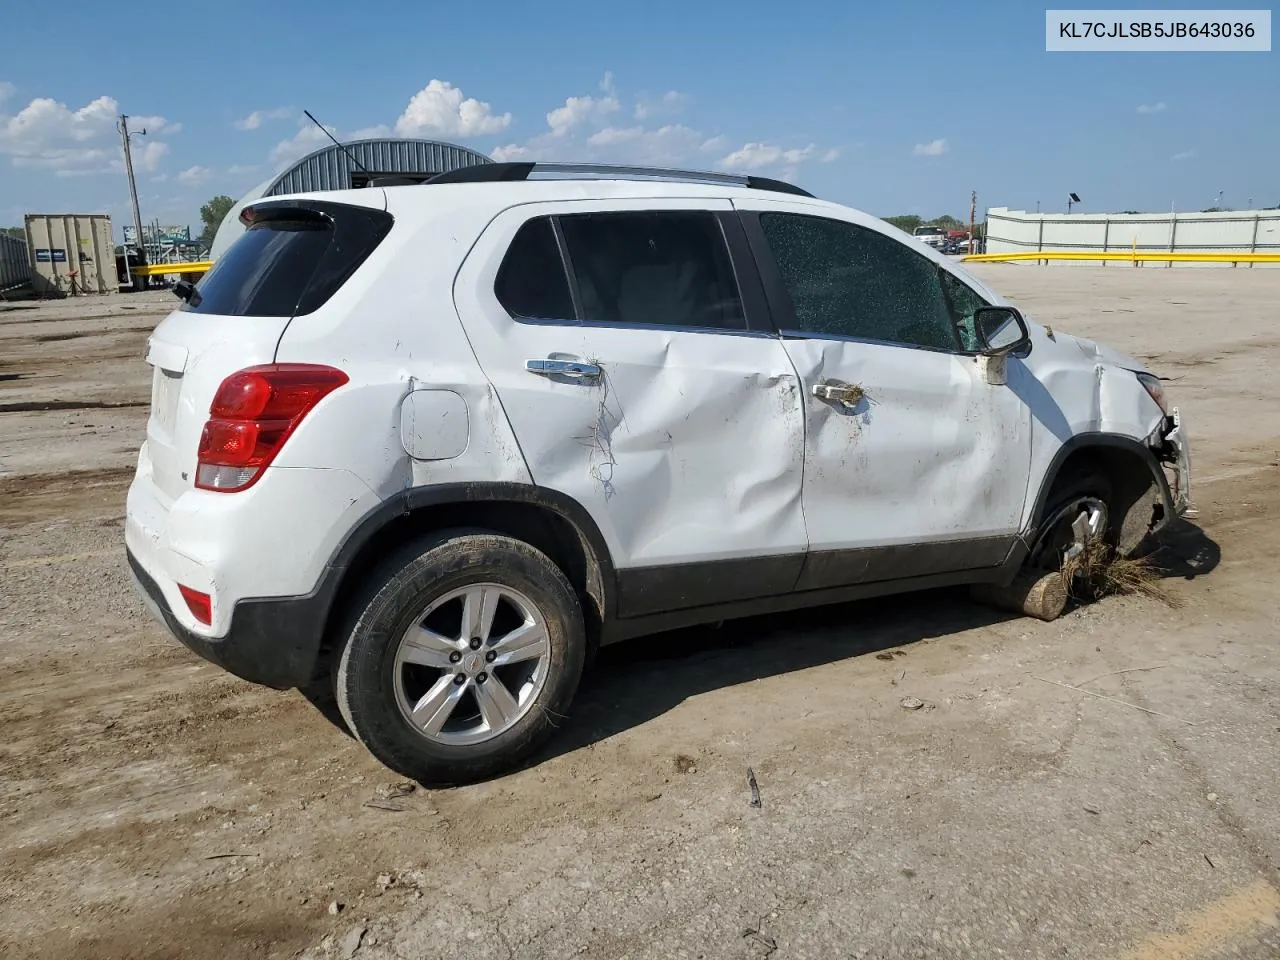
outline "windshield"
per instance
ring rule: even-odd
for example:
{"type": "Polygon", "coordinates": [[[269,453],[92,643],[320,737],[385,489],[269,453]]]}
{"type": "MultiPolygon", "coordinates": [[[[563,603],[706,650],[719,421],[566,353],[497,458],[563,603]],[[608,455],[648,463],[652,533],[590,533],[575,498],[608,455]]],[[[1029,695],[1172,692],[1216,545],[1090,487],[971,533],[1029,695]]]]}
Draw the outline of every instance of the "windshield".
{"type": "Polygon", "coordinates": [[[915,235],[936,235],[942,233],[942,228],[935,226],[920,226],[914,231],[915,235]]]}

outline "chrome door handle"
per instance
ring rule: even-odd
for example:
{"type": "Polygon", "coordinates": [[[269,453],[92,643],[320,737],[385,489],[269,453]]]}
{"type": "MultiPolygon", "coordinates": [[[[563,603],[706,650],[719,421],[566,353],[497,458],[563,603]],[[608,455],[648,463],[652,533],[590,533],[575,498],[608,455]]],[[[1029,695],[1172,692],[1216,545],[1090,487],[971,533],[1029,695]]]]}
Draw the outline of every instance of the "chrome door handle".
{"type": "Polygon", "coordinates": [[[820,399],[851,404],[856,404],[863,399],[865,392],[860,386],[854,385],[821,383],[813,385],[811,393],[816,397],[820,399]]]}
{"type": "Polygon", "coordinates": [[[596,364],[581,361],[553,359],[531,359],[525,361],[525,371],[538,375],[551,377],[558,376],[576,379],[594,379],[600,377],[602,373],[601,367],[596,364]]]}

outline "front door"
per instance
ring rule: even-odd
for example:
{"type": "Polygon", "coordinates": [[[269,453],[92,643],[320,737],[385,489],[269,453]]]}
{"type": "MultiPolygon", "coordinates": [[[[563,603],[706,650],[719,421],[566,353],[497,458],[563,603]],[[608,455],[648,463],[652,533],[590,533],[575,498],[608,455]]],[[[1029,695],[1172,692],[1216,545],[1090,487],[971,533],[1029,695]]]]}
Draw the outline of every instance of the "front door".
{"type": "Polygon", "coordinates": [[[802,383],[806,425],[803,507],[812,551],[800,583],[802,589],[940,574],[997,565],[1005,559],[1019,526],[1029,476],[1030,422],[1029,409],[1008,386],[988,385],[975,358],[965,316],[981,299],[939,263],[867,222],[819,216],[811,205],[763,200],[745,203],[744,223],[755,247],[785,346],[802,383]]]}
{"type": "Polygon", "coordinates": [[[801,505],[804,405],[790,359],[775,334],[752,329],[724,231],[742,229],[728,201],[653,201],[575,201],[521,205],[498,216],[479,240],[458,275],[454,292],[457,309],[481,366],[498,393],[534,482],[572,497],[589,512],[601,530],[619,574],[618,615],[628,616],[787,592],[798,577],[807,544],[801,505]]]}

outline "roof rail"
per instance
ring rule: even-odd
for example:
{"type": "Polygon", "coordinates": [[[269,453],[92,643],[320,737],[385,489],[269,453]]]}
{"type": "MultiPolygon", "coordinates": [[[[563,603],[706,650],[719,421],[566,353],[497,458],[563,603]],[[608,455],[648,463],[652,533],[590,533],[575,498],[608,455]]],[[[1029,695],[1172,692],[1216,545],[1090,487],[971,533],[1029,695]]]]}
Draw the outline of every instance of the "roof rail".
{"type": "Polygon", "coordinates": [[[764,177],[641,166],[577,163],[494,162],[466,166],[442,173],[426,181],[424,185],[469,183],[526,181],[534,174],[551,174],[569,178],[589,178],[638,180],[659,179],[726,184],[808,197],[814,197],[808,191],[787,182],[764,177]]]}

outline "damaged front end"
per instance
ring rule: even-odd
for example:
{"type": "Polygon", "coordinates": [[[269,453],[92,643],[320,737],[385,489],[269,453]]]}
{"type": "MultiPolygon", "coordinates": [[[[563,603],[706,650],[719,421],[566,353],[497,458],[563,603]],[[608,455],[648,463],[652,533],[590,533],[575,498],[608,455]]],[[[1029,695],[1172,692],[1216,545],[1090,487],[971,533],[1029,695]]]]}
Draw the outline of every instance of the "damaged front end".
{"type": "Polygon", "coordinates": [[[1191,504],[1191,467],[1189,443],[1184,430],[1179,409],[1175,406],[1160,422],[1146,440],[1146,444],[1163,468],[1168,484],[1176,516],[1195,516],[1195,511],[1191,504]]]}

